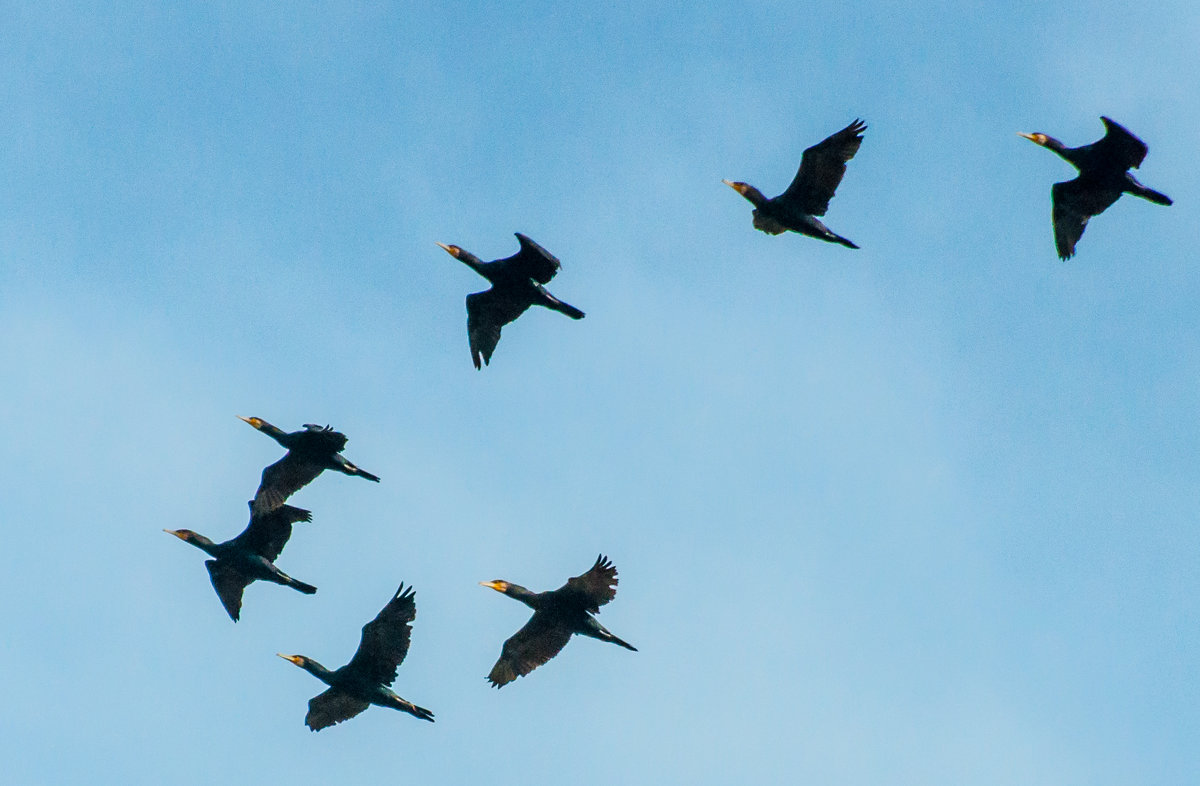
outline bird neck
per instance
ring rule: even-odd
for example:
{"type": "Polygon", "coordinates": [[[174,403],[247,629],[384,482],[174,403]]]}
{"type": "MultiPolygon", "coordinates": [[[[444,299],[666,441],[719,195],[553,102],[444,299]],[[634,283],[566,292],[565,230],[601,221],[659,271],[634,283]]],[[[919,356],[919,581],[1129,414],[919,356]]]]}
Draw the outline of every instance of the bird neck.
{"type": "Polygon", "coordinates": [[[1043,146],[1054,152],[1062,158],[1078,168],[1081,166],[1082,162],[1079,149],[1068,147],[1060,141],[1052,137],[1047,137],[1043,146]]]}
{"type": "Polygon", "coordinates": [[[332,672],[321,664],[310,658],[305,660],[302,668],[322,681],[331,685],[329,678],[332,672]]]}
{"type": "Polygon", "coordinates": [[[540,595],[522,586],[513,584],[509,584],[506,589],[504,594],[523,603],[528,606],[535,609],[539,607],[537,601],[540,595]]]}
{"type": "Polygon", "coordinates": [[[192,537],[187,542],[214,557],[220,557],[220,550],[217,544],[206,537],[195,532],[192,537]]]}
{"type": "Polygon", "coordinates": [[[746,190],[742,194],[744,198],[751,202],[756,207],[763,207],[768,201],[764,194],[755,187],[747,184],[746,190]]]}
{"type": "Polygon", "coordinates": [[[491,277],[487,271],[486,264],[480,259],[469,252],[461,251],[458,257],[458,260],[469,267],[477,273],[486,278],[491,279],[491,277]]]}
{"type": "Polygon", "coordinates": [[[269,423],[264,423],[260,430],[265,434],[269,436],[277,442],[286,447],[287,447],[286,441],[288,433],[269,423]]]}

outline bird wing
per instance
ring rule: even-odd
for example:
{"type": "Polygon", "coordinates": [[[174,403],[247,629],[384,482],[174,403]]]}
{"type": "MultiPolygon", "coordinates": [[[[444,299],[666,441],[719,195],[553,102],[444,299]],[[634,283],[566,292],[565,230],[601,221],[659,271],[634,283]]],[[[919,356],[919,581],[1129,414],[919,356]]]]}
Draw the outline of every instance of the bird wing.
{"type": "Polygon", "coordinates": [[[323,453],[339,453],[344,449],[348,439],[343,433],[335,431],[328,425],[322,427],[315,424],[304,424],[305,431],[298,433],[295,445],[303,450],[310,450],[323,453]]]}
{"type": "Polygon", "coordinates": [[[497,689],[521,676],[526,675],[558,654],[570,639],[573,632],[552,615],[536,612],[517,633],[504,642],[501,655],[487,678],[497,689]]]}
{"type": "Polygon", "coordinates": [[[352,718],[369,708],[369,703],[360,699],[355,698],[335,688],[330,688],[310,700],[308,712],[305,719],[305,723],[313,732],[352,718]]]}
{"type": "Polygon", "coordinates": [[[272,563],[276,560],[291,536],[293,523],[311,521],[312,515],[310,511],[284,504],[270,512],[254,513],[254,501],[250,501],[251,515],[249,526],[234,540],[242,547],[265,558],[272,563]]]}
{"type": "Polygon", "coordinates": [[[324,470],[324,465],[308,455],[289,451],[283,458],[263,470],[261,481],[252,505],[252,512],[256,514],[268,513],[279,508],[294,493],[315,479],[324,470]]]}
{"type": "Polygon", "coordinates": [[[389,685],[394,681],[398,665],[403,661],[409,648],[411,633],[411,623],[416,617],[414,590],[401,584],[396,593],[373,620],[363,627],[360,645],[345,670],[373,683],[389,685]]]}
{"type": "Polygon", "coordinates": [[[515,233],[520,245],[518,253],[502,262],[512,269],[514,273],[529,277],[542,284],[548,284],[561,268],[561,264],[558,259],[528,237],[520,233],[515,233]]]}
{"type": "Polygon", "coordinates": [[[502,326],[516,320],[529,306],[531,302],[511,297],[493,288],[482,292],[468,295],[466,301],[468,316],[468,327],[469,343],[473,362],[477,370],[483,364],[488,363],[500,338],[502,326]]]}
{"type": "Polygon", "coordinates": [[[225,562],[211,559],[204,562],[210,575],[211,582],[223,606],[229,615],[235,622],[239,620],[244,588],[254,580],[231,568],[225,562]]]}
{"type": "Polygon", "coordinates": [[[597,613],[600,606],[606,604],[615,597],[618,581],[616,567],[603,555],[599,555],[594,565],[585,573],[568,580],[564,586],[553,593],[563,599],[569,598],[593,613],[597,613]]]}
{"type": "Polygon", "coordinates": [[[862,142],[862,134],[868,126],[862,121],[857,119],[848,126],[805,151],[797,175],[780,198],[796,203],[807,215],[824,216],[832,198],[846,171],[846,164],[858,151],[862,142]]]}
{"type": "Polygon", "coordinates": [[[1100,156],[1118,163],[1123,169],[1134,168],[1139,168],[1148,152],[1148,148],[1144,142],[1121,125],[1106,117],[1101,118],[1106,128],[1106,135],[1094,145],[1095,152],[1100,156]]]}
{"type": "Polygon", "coordinates": [[[1052,218],[1057,249],[1060,259],[1067,260],[1075,254],[1075,247],[1082,235],[1089,219],[1103,212],[1119,198],[1120,190],[1098,187],[1080,177],[1073,180],[1057,183],[1052,186],[1052,218]]]}

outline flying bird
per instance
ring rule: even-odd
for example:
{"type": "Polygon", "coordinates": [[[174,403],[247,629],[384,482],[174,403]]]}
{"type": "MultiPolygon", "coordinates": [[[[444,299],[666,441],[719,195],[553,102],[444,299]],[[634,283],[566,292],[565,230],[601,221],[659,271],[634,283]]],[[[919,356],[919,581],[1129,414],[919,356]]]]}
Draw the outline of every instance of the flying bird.
{"type": "Polygon", "coordinates": [[[437,244],[493,284],[489,290],[467,295],[468,333],[472,361],[477,369],[488,363],[499,341],[502,327],[514,321],[532,305],[542,306],[579,320],[585,316],[584,312],[554,297],[544,288],[562,267],[560,261],[528,237],[520,233],[515,233],[520,245],[519,251],[510,257],[486,263],[457,245],[437,244]]]}
{"type": "Polygon", "coordinates": [[[314,594],[318,588],[288,576],[274,564],[291,535],[293,523],[312,521],[309,511],[285,505],[267,513],[255,513],[250,501],[251,515],[249,523],[243,532],[231,540],[217,544],[204,536],[187,529],[165,531],[199,548],[214,558],[205,562],[213,586],[225,610],[235,622],[239,619],[244,588],[256,580],[263,580],[290,587],[306,594],[314,594]]]}
{"type": "Polygon", "coordinates": [[[770,199],[766,198],[757,188],[744,182],[723,181],[754,205],[753,226],[766,233],[776,235],[789,231],[852,248],[860,248],[855,243],[833,232],[817,218],[825,215],[831,200],[846,171],[846,164],[859,150],[867,125],[857,118],[847,127],[805,150],[798,172],[789,186],[782,194],[770,199]]]}
{"type": "Polygon", "coordinates": [[[285,457],[263,469],[260,485],[253,500],[253,509],[258,512],[270,511],[280,506],[294,493],[312,481],[326,469],[335,470],[350,476],[359,476],[378,483],[380,478],[356,466],[339,454],[348,440],[344,434],[334,431],[328,426],[322,427],[312,424],[304,424],[304,430],[287,433],[260,418],[236,416],[248,424],[271,437],[288,451],[285,457]]]}
{"type": "Polygon", "coordinates": [[[501,655],[486,679],[497,688],[527,674],[559,653],[574,633],[619,645],[632,651],[636,648],[612,634],[593,617],[600,607],[615,598],[617,581],[617,568],[602,554],[586,573],[572,578],[557,590],[537,593],[503,580],[480,583],[519,601],[535,610],[527,624],[504,643],[501,655]]]}
{"type": "Polygon", "coordinates": [[[1079,171],[1079,175],[1073,180],[1056,183],[1052,186],[1052,218],[1058,256],[1063,260],[1071,258],[1090,218],[1100,214],[1117,201],[1124,192],[1163,205],[1170,205],[1174,202],[1166,195],[1142,185],[1127,170],[1140,167],[1149,149],[1145,143],[1119,124],[1107,117],[1100,117],[1106,128],[1105,136],[1091,144],[1070,149],[1058,140],[1043,133],[1018,133],[1023,137],[1056,153],[1079,171]]]}
{"type": "Polygon", "coordinates": [[[394,682],[399,664],[403,662],[409,648],[412,622],[416,616],[414,590],[401,584],[396,593],[373,620],[362,627],[361,641],[353,658],[341,668],[332,671],[307,656],[277,654],[312,674],[331,687],[311,700],[305,723],[314,732],[354,717],[373,704],[403,711],[433,723],[433,713],[398,696],[389,686],[394,682]]]}

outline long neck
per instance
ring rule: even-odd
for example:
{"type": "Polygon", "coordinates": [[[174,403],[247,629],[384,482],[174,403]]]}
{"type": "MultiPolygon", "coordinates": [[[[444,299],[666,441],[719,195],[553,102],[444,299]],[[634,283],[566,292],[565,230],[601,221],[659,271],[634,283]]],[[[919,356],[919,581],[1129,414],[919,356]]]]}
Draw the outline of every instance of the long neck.
{"type": "Polygon", "coordinates": [[[464,250],[459,252],[458,260],[469,267],[477,273],[490,281],[493,279],[492,272],[488,269],[488,265],[476,256],[464,250]]]}
{"type": "Polygon", "coordinates": [[[1077,168],[1083,164],[1081,149],[1075,148],[1069,148],[1060,141],[1052,137],[1047,137],[1043,146],[1054,152],[1077,168]]]}
{"type": "Polygon", "coordinates": [[[288,447],[287,439],[288,433],[271,424],[265,422],[259,430],[269,436],[284,447],[288,447]]]}
{"type": "Polygon", "coordinates": [[[327,684],[331,684],[330,679],[332,672],[321,664],[310,658],[303,664],[302,668],[327,684]]]}
{"type": "Polygon", "coordinates": [[[756,207],[762,207],[768,200],[762,192],[755,187],[747,184],[746,190],[741,194],[756,207]]]}
{"type": "Polygon", "coordinates": [[[541,593],[536,593],[522,586],[513,584],[509,584],[506,589],[504,594],[519,601],[532,608],[537,609],[539,606],[537,602],[541,593]]]}
{"type": "Polygon", "coordinates": [[[215,543],[205,536],[195,533],[187,542],[214,557],[220,557],[220,552],[219,545],[215,543]]]}

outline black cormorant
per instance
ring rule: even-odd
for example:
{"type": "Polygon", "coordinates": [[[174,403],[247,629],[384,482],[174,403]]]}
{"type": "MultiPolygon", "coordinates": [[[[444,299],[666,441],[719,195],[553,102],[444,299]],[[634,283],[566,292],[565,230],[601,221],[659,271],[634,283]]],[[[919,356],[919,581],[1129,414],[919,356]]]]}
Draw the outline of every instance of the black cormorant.
{"type": "Polygon", "coordinates": [[[1165,195],[1142,185],[1127,171],[1131,168],[1139,168],[1148,151],[1146,144],[1122,126],[1109,118],[1100,117],[1106,128],[1106,135],[1092,144],[1069,149],[1060,141],[1043,133],[1019,135],[1053,151],[1074,166],[1080,173],[1075,179],[1052,185],[1052,218],[1058,255],[1063,260],[1071,258],[1090,218],[1100,214],[1114,203],[1125,192],[1162,205],[1172,205],[1172,200],[1165,195]]]}
{"type": "Polygon", "coordinates": [[[336,670],[331,671],[312,659],[301,655],[278,655],[307,671],[328,685],[329,689],[310,700],[305,722],[313,732],[352,718],[372,704],[404,711],[424,720],[433,721],[433,713],[400,697],[388,687],[395,679],[398,665],[403,662],[410,644],[411,624],[416,615],[413,589],[401,584],[396,593],[373,620],[363,627],[359,647],[350,662],[336,670]]]}
{"type": "Polygon", "coordinates": [[[309,511],[285,505],[266,513],[254,513],[251,501],[251,521],[241,534],[231,540],[218,544],[199,534],[187,529],[165,531],[203,550],[214,558],[205,562],[212,584],[229,616],[236,622],[239,618],[243,592],[246,586],[257,579],[291,587],[305,594],[314,594],[317,588],[292,578],[273,565],[292,534],[292,523],[312,521],[309,511]]]}
{"type": "Polygon", "coordinates": [[[862,134],[868,126],[857,118],[851,125],[804,151],[798,172],[789,187],[779,196],[768,199],[755,187],[744,182],[723,181],[754,205],[753,224],[756,229],[774,235],[790,230],[807,236],[857,249],[857,245],[827,228],[817,217],[824,216],[831,200],[846,171],[846,164],[858,151],[862,142],[862,134]]]}
{"type": "Polygon", "coordinates": [[[443,249],[487,279],[492,285],[491,289],[466,296],[469,342],[473,363],[477,369],[488,363],[500,338],[502,327],[514,321],[532,305],[543,306],[578,320],[585,316],[584,312],[554,297],[544,287],[562,267],[559,260],[525,235],[515,232],[520,245],[519,251],[511,257],[486,263],[458,246],[438,243],[443,249]]]}
{"type": "Polygon", "coordinates": [[[295,492],[315,479],[323,470],[330,469],[352,476],[359,476],[378,483],[379,477],[356,466],[339,454],[348,440],[344,434],[334,431],[328,426],[322,427],[306,423],[302,431],[287,433],[260,418],[237,416],[242,420],[271,437],[288,451],[285,457],[263,469],[260,485],[254,498],[254,510],[267,511],[280,506],[295,492]]]}
{"type": "Polygon", "coordinates": [[[602,554],[589,571],[568,581],[557,590],[535,593],[521,586],[501,580],[480,583],[521,602],[533,609],[534,613],[526,625],[504,643],[501,655],[488,676],[488,680],[497,688],[527,674],[559,653],[574,633],[613,643],[633,651],[637,649],[609,632],[591,615],[599,612],[599,607],[611,601],[616,595],[617,570],[602,554]]]}

